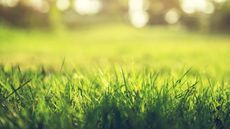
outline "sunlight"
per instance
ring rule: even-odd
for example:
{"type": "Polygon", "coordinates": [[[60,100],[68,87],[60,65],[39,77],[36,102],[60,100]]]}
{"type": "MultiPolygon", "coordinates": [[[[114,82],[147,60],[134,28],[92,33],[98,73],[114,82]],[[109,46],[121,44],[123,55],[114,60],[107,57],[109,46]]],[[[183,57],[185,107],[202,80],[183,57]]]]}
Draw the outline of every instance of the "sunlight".
{"type": "Polygon", "coordinates": [[[170,24],[174,24],[177,23],[180,17],[176,9],[172,9],[170,10],[166,13],[165,18],[166,22],[170,24]]]}
{"type": "Polygon", "coordinates": [[[50,9],[49,4],[47,1],[41,0],[30,0],[30,2],[31,6],[32,6],[37,10],[43,13],[48,13],[49,9],[50,9]]]}
{"type": "Polygon", "coordinates": [[[226,2],[226,0],[213,0],[218,3],[222,3],[226,2]]]}
{"type": "Polygon", "coordinates": [[[148,22],[149,21],[149,17],[147,12],[145,8],[144,1],[145,0],[129,0],[129,12],[130,20],[133,26],[134,25],[136,27],[141,28],[139,27],[144,27],[148,22]]]}
{"type": "Polygon", "coordinates": [[[18,4],[19,0],[0,0],[0,4],[4,5],[2,6],[14,7],[18,4]]]}
{"type": "Polygon", "coordinates": [[[101,9],[102,8],[102,4],[100,0],[75,0],[75,2],[74,6],[76,11],[81,15],[85,15],[94,14],[98,13],[101,9]]]}
{"type": "Polygon", "coordinates": [[[63,11],[69,8],[70,4],[69,0],[57,0],[56,5],[59,10],[63,11]]]}
{"type": "Polygon", "coordinates": [[[206,0],[183,0],[181,5],[184,12],[190,14],[197,12],[202,12],[207,14],[211,14],[213,13],[215,9],[213,4],[210,2],[206,0]]]}

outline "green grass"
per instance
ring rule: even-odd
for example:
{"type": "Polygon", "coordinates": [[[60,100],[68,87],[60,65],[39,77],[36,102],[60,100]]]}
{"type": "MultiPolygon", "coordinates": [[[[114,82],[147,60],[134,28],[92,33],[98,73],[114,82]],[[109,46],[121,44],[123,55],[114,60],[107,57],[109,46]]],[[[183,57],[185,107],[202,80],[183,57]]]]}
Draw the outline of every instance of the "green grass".
{"type": "Polygon", "coordinates": [[[206,34],[198,32],[186,32],[180,28],[170,27],[152,27],[140,29],[135,29],[125,25],[108,24],[103,26],[92,26],[79,29],[75,31],[68,31],[64,30],[58,31],[20,30],[0,26],[0,73],[0,128],[39,129],[69,129],[73,128],[80,129],[187,129],[227,129],[230,125],[230,57],[230,39],[228,35],[206,34]]]}

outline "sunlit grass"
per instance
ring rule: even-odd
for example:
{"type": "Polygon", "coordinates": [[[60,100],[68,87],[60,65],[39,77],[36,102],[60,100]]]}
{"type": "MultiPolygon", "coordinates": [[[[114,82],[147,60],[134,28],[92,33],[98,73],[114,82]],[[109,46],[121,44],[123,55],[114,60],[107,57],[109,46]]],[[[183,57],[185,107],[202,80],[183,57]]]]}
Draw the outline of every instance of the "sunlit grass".
{"type": "Polygon", "coordinates": [[[207,34],[196,32],[188,32],[180,28],[172,27],[152,27],[140,29],[135,29],[129,26],[123,25],[109,24],[101,26],[92,26],[81,28],[75,31],[60,30],[56,31],[26,30],[13,29],[1,27],[0,32],[0,81],[0,128],[36,128],[40,129],[47,128],[57,128],[102,129],[182,129],[186,128],[190,129],[209,128],[224,129],[229,127],[229,116],[230,58],[230,39],[227,35],[207,34]]]}
{"type": "Polygon", "coordinates": [[[154,69],[150,68],[135,70],[128,68],[123,69],[118,67],[111,68],[93,69],[88,70],[80,68],[73,69],[72,72],[64,69],[54,72],[45,69],[37,70],[36,72],[28,71],[21,72],[20,67],[16,67],[8,69],[1,67],[0,75],[1,95],[0,126],[4,128],[74,128],[92,129],[95,128],[99,129],[103,128],[116,129],[124,128],[139,129],[144,129],[149,128],[153,129],[182,128],[227,128],[229,121],[229,82],[223,79],[218,79],[191,69],[173,72],[168,69],[154,69]]]}

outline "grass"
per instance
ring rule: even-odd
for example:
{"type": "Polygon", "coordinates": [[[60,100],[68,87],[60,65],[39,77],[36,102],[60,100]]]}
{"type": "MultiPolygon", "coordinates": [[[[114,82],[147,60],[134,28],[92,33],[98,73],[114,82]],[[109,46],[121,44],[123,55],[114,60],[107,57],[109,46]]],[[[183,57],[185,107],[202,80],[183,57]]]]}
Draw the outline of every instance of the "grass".
{"type": "Polygon", "coordinates": [[[230,60],[228,57],[230,54],[230,39],[228,35],[206,34],[184,31],[179,28],[163,27],[154,27],[139,29],[135,29],[125,25],[118,25],[111,24],[102,26],[83,28],[76,31],[64,31],[66,30],[51,32],[10,29],[5,27],[1,27],[0,32],[0,60],[1,64],[0,69],[0,128],[19,128],[52,129],[56,128],[67,129],[75,128],[80,129],[186,129],[225,129],[229,128],[230,118],[230,66],[229,68],[230,60]]]}

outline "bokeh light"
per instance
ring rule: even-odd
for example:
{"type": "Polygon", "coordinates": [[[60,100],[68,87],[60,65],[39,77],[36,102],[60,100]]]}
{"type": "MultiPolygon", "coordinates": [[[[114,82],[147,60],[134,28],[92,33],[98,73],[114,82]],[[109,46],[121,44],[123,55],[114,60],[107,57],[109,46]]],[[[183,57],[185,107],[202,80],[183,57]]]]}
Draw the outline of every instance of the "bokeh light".
{"type": "Polygon", "coordinates": [[[170,24],[174,24],[177,23],[180,17],[180,16],[177,10],[176,9],[172,9],[170,10],[166,13],[165,18],[166,22],[170,24]]]}
{"type": "Polygon", "coordinates": [[[144,0],[129,0],[129,12],[130,20],[132,24],[133,26],[134,24],[134,26],[139,28],[144,26],[148,23],[149,17],[147,12],[146,11],[145,4],[144,0]]]}
{"type": "Polygon", "coordinates": [[[0,0],[0,4],[1,4],[5,6],[12,7],[16,6],[19,1],[20,0],[0,0]]]}
{"type": "Polygon", "coordinates": [[[101,10],[102,6],[102,4],[100,0],[76,0],[74,5],[75,9],[79,14],[84,15],[96,14],[97,13],[101,10]]]}
{"type": "Polygon", "coordinates": [[[69,0],[57,0],[56,5],[59,10],[63,11],[69,8],[70,4],[69,0]]]}
{"type": "Polygon", "coordinates": [[[215,8],[214,9],[214,5],[209,1],[205,0],[183,0],[182,3],[182,5],[181,5],[184,12],[188,13],[189,14],[195,13],[196,12],[200,12],[209,14],[213,13],[215,8]]]}

